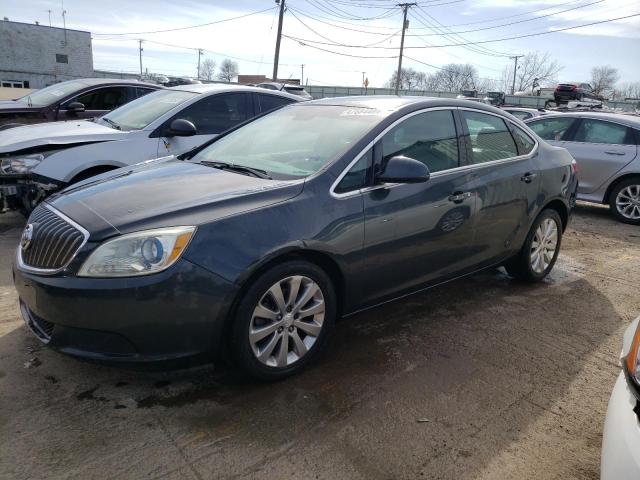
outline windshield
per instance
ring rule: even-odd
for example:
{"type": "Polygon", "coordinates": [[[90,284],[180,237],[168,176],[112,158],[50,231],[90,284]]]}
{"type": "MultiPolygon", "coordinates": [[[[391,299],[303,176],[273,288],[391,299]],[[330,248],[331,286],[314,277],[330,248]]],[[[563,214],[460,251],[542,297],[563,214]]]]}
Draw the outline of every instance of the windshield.
{"type": "Polygon", "coordinates": [[[116,109],[96,121],[99,123],[105,123],[115,128],[123,130],[139,130],[144,128],[155,120],[174,108],[199,94],[193,92],[169,90],[158,90],[135,100],[116,109]]]}
{"type": "Polygon", "coordinates": [[[87,87],[87,84],[77,81],[70,81],[57,84],[38,90],[16,100],[21,102],[26,103],[32,106],[47,106],[79,90],[87,87]]]}
{"type": "Polygon", "coordinates": [[[274,179],[290,179],[301,178],[311,175],[346,151],[360,140],[362,136],[380,122],[385,115],[378,110],[368,108],[319,105],[294,105],[280,109],[254,121],[223,137],[198,153],[192,160],[198,162],[221,162],[264,170],[274,179]]]}

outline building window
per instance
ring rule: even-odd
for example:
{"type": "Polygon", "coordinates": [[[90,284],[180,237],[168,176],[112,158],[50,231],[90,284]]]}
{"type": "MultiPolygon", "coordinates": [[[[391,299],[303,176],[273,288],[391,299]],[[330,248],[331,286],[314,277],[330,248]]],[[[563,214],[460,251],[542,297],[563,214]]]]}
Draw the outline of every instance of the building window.
{"type": "Polygon", "coordinates": [[[56,63],[63,63],[68,64],[68,55],[66,54],[56,54],[56,63]]]}

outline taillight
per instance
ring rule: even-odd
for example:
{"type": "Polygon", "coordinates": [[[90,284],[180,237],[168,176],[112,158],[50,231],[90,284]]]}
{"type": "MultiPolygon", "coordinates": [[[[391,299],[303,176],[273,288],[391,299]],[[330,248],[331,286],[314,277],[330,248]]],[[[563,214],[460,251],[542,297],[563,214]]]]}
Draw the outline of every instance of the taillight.
{"type": "Polygon", "coordinates": [[[578,172],[578,164],[574,158],[572,161],[571,167],[573,174],[577,174],[578,172]]]}
{"type": "Polygon", "coordinates": [[[571,87],[571,91],[576,91],[577,89],[578,88],[574,85],[572,86],[571,87]]]}
{"type": "Polygon", "coordinates": [[[637,328],[632,341],[629,351],[624,359],[626,369],[630,377],[636,382],[640,382],[640,371],[638,367],[640,366],[640,360],[639,356],[640,352],[640,328],[637,328]]]}

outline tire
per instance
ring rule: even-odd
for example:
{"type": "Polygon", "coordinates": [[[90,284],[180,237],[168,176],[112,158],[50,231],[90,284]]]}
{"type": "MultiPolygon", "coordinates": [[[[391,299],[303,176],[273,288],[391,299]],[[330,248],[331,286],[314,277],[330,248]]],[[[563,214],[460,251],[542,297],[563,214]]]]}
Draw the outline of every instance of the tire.
{"type": "Polygon", "coordinates": [[[558,213],[552,209],[545,209],[539,215],[534,222],[519,253],[504,265],[509,275],[519,280],[530,282],[540,282],[549,274],[556,262],[560,249],[562,237],[562,221],[558,213]],[[534,251],[541,237],[549,239],[544,241],[544,245],[549,247],[553,245],[553,241],[555,236],[555,246],[551,258],[547,254],[548,250],[538,251],[538,255],[534,257],[534,251]],[[544,231],[547,227],[555,223],[555,235],[550,235],[544,231]],[[539,259],[538,263],[534,260],[539,259]]]}
{"type": "Polygon", "coordinates": [[[629,224],[636,225],[640,225],[640,177],[634,177],[620,182],[611,192],[609,198],[609,204],[611,213],[618,221],[629,224]]]}
{"type": "Polygon", "coordinates": [[[305,368],[316,358],[326,344],[335,323],[337,302],[335,290],[330,277],[317,265],[301,260],[292,260],[273,267],[256,278],[244,292],[239,300],[231,329],[231,354],[236,365],[256,379],[271,381],[281,379],[297,373],[305,368]],[[280,309],[275,297],[271,292],[279,292],[283,295],[280,309]],[[298,291],[293,302],[291,296],[298,281],[298,291]],[[295,317],[306,311],[312,311],[311,315],[295,317]],[[312,296],[305,300],[306,294],[316,292],[312,296]],[[258,333],[251,336],[251,330],[258,333]],[[265,314],[262,318],[257,312],[265,314]]]}

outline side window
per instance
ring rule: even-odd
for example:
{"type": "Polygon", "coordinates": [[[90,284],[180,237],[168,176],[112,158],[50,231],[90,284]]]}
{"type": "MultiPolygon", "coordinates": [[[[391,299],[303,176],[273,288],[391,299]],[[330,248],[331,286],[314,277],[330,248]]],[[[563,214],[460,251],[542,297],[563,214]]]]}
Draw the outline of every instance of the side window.
{"type": "Polygon", "coordinates": [[[242,122],[248,118],[247,98],[247,94],[220,94],[216,95],[210,95],[187,107],[173,118],[181,118],[191,121],[196,127],[198,134],[216,134],[221,133],[242,122]]]}
{"type": "Polygon", "coordinates": [[[538,136],[546,140],[551,140],[560,141],[574,122],[574,118],[566,117],[554,117],[552,118],[547,118],[530,122],[528,125],[538,136]]]}
{"type": "Polygon", "coordinates": [[[134,98],[139,98],[143,96],[156,90],[148,88],[140,87],[136,87],[136,96],[135,94],[134,98]]]}
{"type": "Polygon", "coordinates": [[[273,95],[258,94],[260,109],[262,113],[271,111],[281,107],[288,104],[293,103],[293,100],[286,98],[273,95]]]}
{"type": "Polygon", "coordinates": [[[458,141],[452,112],[448,110],[421,113],[413,116],[404,121],[385,134],[382,140],[383,161],[385,162],[392,157],[401,155],[409,157],[424,163],[432,173],[458,167],[459,163],[458,141]]]}
{"type": "Polygon", "coordinates": [[[583,119],[578,127],[575,135],[573,141],[578,142],[609,144],[634,144],[631,141],[631,135],[628,134],[628,127],[621,125],[609,122],[591,119],[583,119]]]}
{"type": "Polygon", "coordinates": [[[128,99],[127,92],[127,87],[109,87],[105,88],[97,89],[79,96],[67,102],[65,106],[72,102],[79,102],[85,105],[86,110],[112,110],[126,103],[128,99]]]}
{"type": "Polygon", "coordinates": [[[344,193],[359,189],[365,186],[367,182],[367,175],[372,163],[372,151],[371,149],[363,155],[341,180],[334,190],[335,193],[344,193]]]}
{"type": "Polygon", "coordinates": [[[513,132],[513,137],[517,145],[519,154],[521,155],[525,155],[529,153],[534,149],[535,143],[533,139],[526,133],[520,128],[512,124],[511,123],[512,134],[513,132]]]}
{"type": "Polygon", "coordinates": [[[530,112],[518,111],[509,111],[510,114],[517,118],[521,120],[525,120],[533,117],[533,116],[530,112]]]}
{"type": "Polygon", "coordinates": [[[472,150],[472,163],[477,164],[514,157],[518,155],[517,147],[513,138],[504,121],[500,118],[496,116],[484,113],[461,110],[460,112],[469,131],[472,150]]]}

